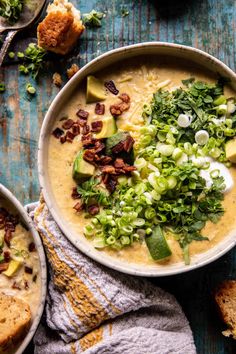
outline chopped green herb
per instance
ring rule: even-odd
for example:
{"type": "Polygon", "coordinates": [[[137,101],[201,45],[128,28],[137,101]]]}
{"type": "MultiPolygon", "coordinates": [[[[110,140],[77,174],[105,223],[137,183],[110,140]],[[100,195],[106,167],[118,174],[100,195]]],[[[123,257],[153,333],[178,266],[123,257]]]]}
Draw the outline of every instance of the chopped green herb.
{"type": "Polygon", "coordinates": [[[14,24],[19,18],[23,8],[24,0],[0,0],[0,16],[1,16],[7,19],[9,23],[14,24]]]}
{"type": "Polygon", "coordinates": [[[82,184],[82,185],[77,187],[77,191],[81,197],[82,202],[87,206],[92,202],[96,202],[100,204],[100,205],[107,206],[108,204],[107,200],[108,196],[105,189],[102,189],[98,187],[99,183],[99,180],[94,178],[90,178],[89,180],[83,183],[82,184]]]}
{"type": "Polygon", "coordinates": [[[25,74],[28,74],[29,72],[28,68],[24,65],[19,65],[18,70],[19,68],[19,71],[25,74]]]}
{"type": "Polygon", "coordinates": [[[121,16],[124,17],[128,16],[129,15],[129,11],[125,8],[122,8],[121,12],[121,16]]]}
{"type": "Polygon", "coordinates": [[[29,94],[34,95],[36,92],[36,90],[29,82],[26,86],[26,90],[29,94]]]}
{"type": "Polygon", "coordinates": [[[89,13],[87,13],[83,15],[83,22],[86,26],[91,27],[100,27],[101,25],[101,19],[105,16],[104,13],[100,12],[95,11],[97,10],[93,10],[89,13]]]}
{"type": "Polygon", "coordinates": [[[0,93],[3,93],[5,90],[5,84],[4,83],[0,83],[0,93]]]}
{"type": "Polygon", "coordinates": [[[86,206],[94,199],[99,205],[103,207],[85,228],[85,236],[92,238],[94,243],[95,247],[111,247],[115,249],[120,249],[137,241],[146,241],[152,255],[157,259],[162,257],[154,247],[163,247],[166,255],[170,254],[164,237],[168,235],[178,242],[183,251],[183,257],[187,265],[190,261],[189,252],[189,245],[194,241],[205,241],[209,239],[201,233],[207,221],[215,223],[220,219],[224,212],[222,201],[224,197],[225,182],[216,169],[210,173],[211,185],[207,184],[201,172],[210,168],[209,157],[229,165],[225,153],[225,143],[236,135],[236,118],[235,101],[231,98],[230,104],[234,105],[233,110],[225,97],[221,81],[215,84],[208,84],[191,78],[183,81],[185,88],[179,88],[173,91],[158,90],[153,96],[151,103],[145,105],[143,115],[146,120],[146,125],[140,129],[140,137],[135,146],[135,164],[137,171],[130,177],[119,177],[116,189],[112,195],[105,195],[100,193],[101,185],[98,179],[92,178],[77,188],[83,202],[86,206]],[[189,118],[189,124],[179,125],[179,116],[189,118]],[[222,116],[222,108],[226,109],[226,117],[222,116]],[[199,135],[208,138],[199,141],[199,135]],[[158,234],[153,235],[153,230],[158,230],[158,234]]]}
{"type": "Polygon", "coordinates": [[[13,59],[15,57],[15,53],[13,52],[9,52],[8,54],[9,58],[13,59]]]}
{"type": "Polygon", "coordinates": [[[24,58],[24,53],[22,52],[17,52],[17,57],[20,58],[24,58]]]}

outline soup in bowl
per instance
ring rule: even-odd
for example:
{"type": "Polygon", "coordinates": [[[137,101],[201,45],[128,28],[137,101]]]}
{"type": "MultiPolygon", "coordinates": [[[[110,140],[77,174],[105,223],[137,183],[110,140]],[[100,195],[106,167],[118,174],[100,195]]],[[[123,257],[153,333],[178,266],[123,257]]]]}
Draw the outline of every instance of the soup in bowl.
{"type": "Polygon", "coordinates": [[[133,274],[150,276],[167,275],[186,271],[214,260],[233,246],[236,223],[234,212],[236,197],[236,170],[234,166],[236,159],[236,136],[235,74],[222,63],[208,55],[195,49],[176,45],[159,43],[146,43],[116,50],[99,57],[83,68],[66,86],[55,99],[45,119],[40,138],[39,151],[39,174],[44,196],[49,208],[65,235],[82,251],[96,260],[115,269],[133,274]]]}

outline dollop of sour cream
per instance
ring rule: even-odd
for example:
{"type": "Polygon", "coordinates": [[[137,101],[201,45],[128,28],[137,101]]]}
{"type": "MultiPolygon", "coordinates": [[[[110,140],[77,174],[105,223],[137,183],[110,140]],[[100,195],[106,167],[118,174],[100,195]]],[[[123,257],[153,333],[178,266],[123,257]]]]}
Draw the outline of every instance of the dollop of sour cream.
{"type": "Polygon", "coordinates": [[[218,162],[213,159],[209,157],[199,157],[191,156],[190,159],[193,163],[194,164],[199,167],[203,166],[207,163],[209,163],[209,168],[200,170],[200,175],[206,182],[206,188],[210,188],[213,182],[211,174],[215,175],[215,173],[224,178],[225,186],[224,193],[226,193],[230,191],[233,187],[234,186],[234,182],[230,172],[228,168],[222,163],[218,162]]]}
{"type": "Polygon", "coordinates": [[[211,173],[211,172],[215,173],[212,171],[219,171],[219,177],[223,177],[225,182],[225,186],[224,193],[226,193],[230,191],[233,187],[234,186],[234,182],[229,170],[224,164],[216,161],[211,161],[210,164],[209,168],[205,170],[203,168],[200,172],[200,176],[205,179],[207,188],[210,188],[213,182],[212,180],[211,173]]]}

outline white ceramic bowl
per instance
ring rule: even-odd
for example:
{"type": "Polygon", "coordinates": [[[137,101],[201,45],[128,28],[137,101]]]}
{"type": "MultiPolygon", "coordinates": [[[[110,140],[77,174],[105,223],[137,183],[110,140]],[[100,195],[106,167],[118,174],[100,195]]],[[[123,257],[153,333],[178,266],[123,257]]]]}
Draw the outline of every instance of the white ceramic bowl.
{"type": "Polygon", "coordinates": [[[37,313],[31,324],[29,330],[14,354],[19,354],[23,353],[35,333],[40,321],[43,312],[46,296],[47,282],[47,278],[46,261],[44,251],[40,237],[35,229],[32,221],[29,217],[25,209],[11,192],[2,185],[0,183],[0,195],[1,199],[4,199],[9,202],[12,207],[20,217],[20,218],[28,228],[34,240],[35,245],[39,256],[40,267],[41,283],[41,287],[40,302],[38,308],[37,313]]]}
{"type": "Polygon", "coordinates": [[[236,90],[236,77],[235,73],[219,60],[200,50],[190,47],[175,44],[158,42],[149,42],[129,46],[113,50],[106,53],[93,60],[82,68],[65,86],[53,101],[45,117],[41,131],[39,142],[38,161],[39,177],[40,183],[45,200],[54,218],[63,232],[67,237],[77,248],[88,256],[106,266],[119,271],[130,274],[144,276],[163,276],[176,274],[188,271],[200,267],[213,261],[220,257],[232,248],[235,244],[236,234],[236,230],[227,236],[217,245],[206,252],[191,257],[191,264],[187,266],[183,263],[162,266],[146,266],[125,262],[111,257],[94,249],[92,245],[81,235],[76,234],[64,219],[51,188],[48,172],[48,147],[53,125],[59,113],[61,108],[73,92],[87,75],[95,73],[105,68],[122,60],[146,55],[148,63],[149,56],[155,56],[164,55],[179,58],[186,59],[211,71],[231,80],[231,87],[236,90]]]}

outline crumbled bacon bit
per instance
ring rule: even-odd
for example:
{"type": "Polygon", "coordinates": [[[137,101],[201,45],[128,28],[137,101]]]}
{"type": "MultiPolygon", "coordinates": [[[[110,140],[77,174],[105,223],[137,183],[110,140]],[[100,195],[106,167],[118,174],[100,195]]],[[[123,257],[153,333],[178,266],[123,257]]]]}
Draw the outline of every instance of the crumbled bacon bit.
{"type": "Polygon", "coordinates": [[[64,135],[60,137],[60,141],[62,145],[63,144],[66,142],[66,135],[64,135]]]}
{"type": "Polygon", "coordinates": [[[118,95],[119,91],[116,87],[113,81],[111,79],[110,81],[106,81],[104,84],[104,85],[112,94],[117,95],[118,95]]]}
{"type": "Polygon", "coordinates": [[[134,144],[134,139],[129,135],[128,135],[125,140],[124,143],[124,150],[129,153],[132,149],[134,144]]]}
{"type": "Polygon", "coordinates": [[[113,116],[117,116],[121,115],[124,111],[127,111],[130,107],[130,98],[126,93],[122,93],[119,97],[119,99],[122,101],[120,102],[110,106],[110,111],[113,116]]]}
{"type": "Polygon", "coordinates": [[[95,153],[99,153],[100,152],[105,148],[105,144],[100,140],[96,140],[98,141],[95,141],[94,149],[93,149],[95,153]]]}
{"type": "Polygon", "coordinates": [[[71,196],[73,200],[74,199],[79,199],[80,197],[80,195],[77,191],[77,187],[73,187],[71,196]]]}
{"type": "Polygon", "coordinates": [[[68,130],[73,126],[74,122],[72,119],[68,119],[62,124],[62,128],[66,130],[68,130]]]}
{"type": "Polygon", "coordinates": [[[28,248],[29,252],[33,252],[36,251],[35,243],[33,242],[31,242],[28,246],[28,248]]]}
{"type": "Polygon", "coordinates": [[[120,141],[119,143],[115,145],[112,149],[112,153],[117,154],[124,150],[124,141],[120,141]]]}
{"type": "Polygon", "coordinates": [[[88,206],[88,213],[93,216],[97,214],[98,214],[100,209],[99,210],[99,206],[98,204],[95,204],[88,206]]]}
{"type": "Polygon", "coordinates": [[[88,162],[91,162],[89,163],[93,162],[95,157],[95,153],[93,151],[89,150],[85,150],[83,155],[83,159],[88,162]]]}
{"type": "Polygon", "coordinates": [[[76,136],[80,134],[80,129],[79,125],[73,125],[72,129],[72,133],[76,136]]]}
{"type": "Polygon", "coordinates": [[[117,158],[114,163],[114,167],[117,168],[122,168],[126,165],[125,164],[122,158],[117,158]]]}
{"type": "Polygon", "coordinates": [[[106,173],[105,172],[102,176],[102,182],[106,185],[107,184],[110,177],[110,175],[106,173]]]}
{"type": "Polygon", "coordinates": [[[122,94],[118,96],[123,102],[128,103],[130,102],[130,98],[128,94],[124,93],[122,93],[122,94]]]}
{"type": "Polygon", "coordinates": [[[12,285],[12,289],[22,290],[21,289],[21,288],[19,284],[15,281],[14,282],[12,285]]]}
{"type": "Polygon", "coordinates": [[[92,134],[86,134],[88,135],[84,135],[81,137],[81,141],[83,145],[83,146],[87,147],[86,146],[94,144],[96,141],[97,140],[93,138],[92,134]]]}
{"type": "Polygon", "coordinates": [[[87,123],[86,120],[82,119],[78,119],[77,123],[80,127],[84,127],[87,123]]]}
{"type": "Polygon", "coordinates": [[[85,135],[87,135],[90,131],[90,129],[89,124],[88,126],[87,124],[83,126],[82,134],[85,135]]]}
{"type": "Polygon", "coordinates": [[[96,103],[95,109],[95,113],[98,115],[103,115],[105,112],[105,105],[100,103],[96,103]]]}
{"type": "Polygon", "coordinates": [[[106,165],[101,168],[101,169],[103,173],[107,173],[110,174],[115,173],[115,167],[111,165],[106,165]]]}
{"type": "Polygon", "coordinates": [[[100,160],[100,164],[102,165],[106,165],[110,164],[110,163],[112,160],[113,159],[109,156],[102,156],[100,160]]]}
{"type": "Polygon", "coordinates": [[[68,131],[67,130],[66,137],[66,141],[71,143],[75,137],[75,136],[72,132],[68,131]]]}
{"type": "Polygon", "coordinates": [[[135,166],[131,166],[127,165],[123,168],[125,172],[132,172],[136,170],[136,167],[135,166]]]}
{"type": "Polygon", "coordinates": [[[64,131],[61,129],[57,127],[52,133],[53,136],[58,139],[64,134],[64,131]]]}
{"type": "Polygon", "coordinates": [[[4,240],[8,247],[10,247],[10,243],[12,236],[12,231],[10,230],[5,230],[4,239],[4,240]]]}
{"type": "Polygon", "coordinates": [[[24,283],[24,288],[25,290],[29,289],[29,286],[28,281],[25,280],[24,283]]]}
{"type": "Polygon", "coordinates": [[[76,114],[78,117],[83,119],[87,120],[88,116],[89,116],[89,112],[86,111],[82,109],[79,109],[77,113],[76,114]]]}
{"type": "Polygon", "coordinates": [[[82,202],[83,201],[79,201],[79,202],[75,204],[73,208],[78,212],[79,211],[83,210],[84,206],[82,202]]]}
{"type": "Polygon", "coordinates": [[[110,193],[113,193],[115,190],[117,183],[118,182],[114,179],[109,179],[107,185],[106,183],[106,188],[108,189],[110,193]]]}
{"type": "Polygon", "coordinates": [[[9,263],[0,263],[0,273],[8,269],[9,263]]]}
{"type": "Polygon", "coordinates": [[[4,261],[7,263],[9,263],[11,258],[10,256],[10,252],[9,251],[5,251],[4,254],[4,261]]]}
{"type": "Polygon", "coordinates": [[[9,222],[5,222],[5,230],[10,230],[8,231],[14,232],[15,230],[15,226],[12,222],[8,221],[9,222]]]}
{"type": "Polygon", "coordinates": [[[91,123],[91,131],[94,132],[99,132],[101,131],[103,126],[103,122],[101,121],[95,121],[91,123]]]}
{"type": "Polygon", "coordinates": [[[29,274],[33,274],[33,269],[31,267],[25,266],[24,270],[25,268],[25,273],[29,274]]]}

